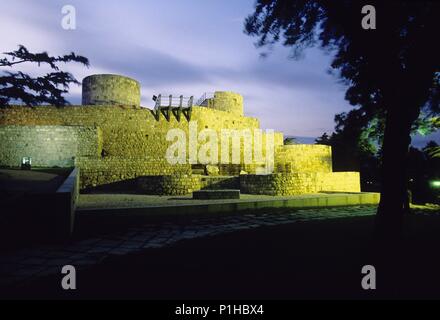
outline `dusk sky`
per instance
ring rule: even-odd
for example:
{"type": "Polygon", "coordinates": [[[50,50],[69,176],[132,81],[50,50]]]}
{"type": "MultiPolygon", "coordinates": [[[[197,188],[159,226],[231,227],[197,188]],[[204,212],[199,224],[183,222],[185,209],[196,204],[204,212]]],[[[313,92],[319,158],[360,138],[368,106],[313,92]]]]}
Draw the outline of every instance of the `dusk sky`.
{"type": "MultiPolygon", "coordinates": [[[[1,52],[15,50],[18,44],[22,44],[32,51],[47,51],[52,55],[64,54],[73,51],[89,58],[91,65],[88,69],[79,65],[65,66],[80,81],[89,74],[102,73],[115,73],[134,78],[141,83],[142,106],[153,108],[152,94],[194,95],[196,99],[204,93],[219,90],[233,91],[244,95],[245,115],[259,118],[262,127],[283,131],[285,135],[315,137],[334,129],[333,115],[353,108],[344,99],[345,88],[332,76],[327,73],[332,58],[317,49],[307,50],[303,59],[289,60],[289,49],[278,46],[265,58],[260,58],[261,49],[256,49],[254,45],[255,39],[243,33],[244,18],[253,11],[254,0],[238,0],[208,1],[204,0],[122,1],[96,0],[92,1],[16,0],[2,0],[2,9],[0,23],[1,52]],[[64,30],[61,26],[62,15],[61,8],[68,3],[76,8],[76,30],[64,30]]],[[[81,90],[80,86],[73,86],[67,100],[74,104],[80,104],[81,90]]],[[[33,66],[22,66],[20,70],[32,73],[33,66]]],[[[46,70],[42,67],[39,73],[46,70]]]]}

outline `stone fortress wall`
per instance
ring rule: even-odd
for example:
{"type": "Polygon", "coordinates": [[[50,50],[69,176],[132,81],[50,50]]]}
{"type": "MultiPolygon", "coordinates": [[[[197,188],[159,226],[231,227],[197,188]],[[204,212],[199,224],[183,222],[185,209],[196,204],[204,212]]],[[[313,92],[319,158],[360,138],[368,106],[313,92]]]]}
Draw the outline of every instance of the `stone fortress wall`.
{"type": "Polygon", "coordinates": [[[213,98],[208,99],[207,104],[208,107],[217,110],[226,111],[237,116],[241,117],[244,115],[243,98],[242,96],[238,94],[233,92],[221,91],[216,91],[213,98]]]}
{"type": "Polygon", "coordinates": [[[276,173],[268,175],[240,175],[240,189],[243,193],[273,195],[292,195],[309,194],[321,192],[360,192],[360,177],[358,172],[291,172],[289,173],[276,173]]]}
{"type": "Polygon", "coordinates": [[[32,160],[32,165],[36,167],[72,167],[75,163],[75,158],[79,156],[90,157],[96,157],[100,156],[102,147],[102,134],[100,128],[92,126],[64,126],[40,125],[36,126],[30,125],[2,125],[0,128],[0,162],[2,166],[12,167],[17,166],[21,163],[22,158],[31,156],[32,160]]]}
{"type": "MultiPolygon", "coordinates": [[[[18,166],[22,156],[31,156],[35,166],[72,166],[72,157],[81,174],[81,189],[142,178],[140,185],[148,185],[150,176],[156,182],[157,188],[144,191],[152,193],[180,194],[203,188],[211,188],[211,183],[203,182],[207,179],[189,163],[172,165],[165,159],[166,150],[173,142],[166,139],[169,130],[179,128],[189,137],[190,121],[185,117],[170,116],[168,121],[164,115],[155,116],[155,111],[139,107],[140,96],[137,82],[128,78],[111,75],[98,75],[85,78],[83,84],[83,101],[89,105],[56,107],[52,106],[42,106],[30,108],[22,106],[0,107],[0,145],[1,151],[0,166],[18,166]]],[[[236,176],[234,183],[240,186],[243,192],[271,194],[297,194],[324,191],[360,191],[359,173],[332,173],[331,147],[318,145],[297,145],[283,146],[283,133],[275,133],[275,173],[268,175],[255,174],[265,165],[260,163],[244,164],[245,147],[241,148],[241,164],[218,164],[219,175],[236,176]]],[[[243,98],[235,93],[222,91],[214,93],[214,98],[209,99],[206,106],[193,106],[190,120],[197,123],[197,134],[207,129],[212,130],[220,137],[222,129],[248,130],[253,137],[254,129],[260,128],[258,119],[243,116],[243,98]]],[[[265,154],[265,138],[263,134],[263,154],[265,154]]],[[[198,141],[197,150],[205,142],[198,141]]],[[[219,154],[221,154],[221,144],[219,140],[219,154]]]]}
{"type": "Polygon", "coordinates": [[[89,76],[83,79],[82,86],[83,91],[82,94],[82,105],[125,105],[140,108],[140,85],[138,81],[124,76],[108,74],[98,74],[89,76]]]}

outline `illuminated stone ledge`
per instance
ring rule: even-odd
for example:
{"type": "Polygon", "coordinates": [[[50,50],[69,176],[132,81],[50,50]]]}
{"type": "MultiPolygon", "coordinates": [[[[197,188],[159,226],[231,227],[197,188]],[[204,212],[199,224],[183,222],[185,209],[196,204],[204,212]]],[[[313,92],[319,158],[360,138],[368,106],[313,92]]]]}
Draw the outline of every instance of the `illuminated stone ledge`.
{"type": "Polygon", "coordinates": [[[271,195],[275,196],[284,195],[292,195],[311,194],[321,192],[360,192],[360,181],[358,172],[334,172],[325,173],[321,172],[313,173],[302,173],[279,173],[264,175],[245,174],[238,177],[231,176],[221,177],[211,177],[196,175],[176,173],[171,175],[163,175],[141,176],[137,178],[137,188],[145,194],[172,195],[185,195],[197,190],[228,189],[240,189],[241,193],[252,194],[271,195]]]}
{"type": "Polygon", "coordinates": [[[266,175],[240,175],[240,189],[243,193],[273,195],[291,195],[310,194],[324,191],[347,192],[360,192],[360,178],[358,172],[300,172],[296,173],[278,173],[266,175]]]}
{"type": "Polygon", "coordinates": [[[133,201],[126,201],[131,195],[124,195],[125,201],[120,203],[116,202],[110,203],[106,202],[101,206],[99,202],[94,203],[93,198],[105,197],[107,195],[87,195],[87,203],[80,199],[80,203],[77,212],[78,216],[92,216],[102,222],[101,217],[106,219],[117,218],[123,218],[127,215],[136,218],[149,220],[154,217],[164,217],[174,219],[174,218],[197,215],[205,216],[213,215],[257,213],[260,209],[264,212],[276,208],[290,208],[295,209],[310,208],[370,205],[377,205],[380,200],[380,193],[361,193],[324,193],[296,196],[272,196],[241,194],[241,199],[224,199],[196,200],[191,198],[191,195],[183,196],[144,196],[134,195],[138,201],[136,206],[133,206],[133,201]],[[146,200],[140,201],[139,196],[146,200]]]}
{"type": "Polygon", "coordinates": [[[239,189],[239,178],[232,176],[208,176],[185,174],[175,174],[171,175],[141,176],[137,178],[137,190],[141,191],[143,194],[158,195],[185,195],[194,191],[203,190],[230,189],[239,189]]]}

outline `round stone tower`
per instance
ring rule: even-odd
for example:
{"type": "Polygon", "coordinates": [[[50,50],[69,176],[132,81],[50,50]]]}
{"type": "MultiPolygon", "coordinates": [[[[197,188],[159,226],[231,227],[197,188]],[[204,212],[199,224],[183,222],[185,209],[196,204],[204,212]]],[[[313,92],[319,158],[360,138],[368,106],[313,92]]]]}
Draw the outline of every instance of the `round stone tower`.
{"type": "Polygon", "coordinates": [[[229,112],[239,116],[243,116],[243,97],[239,94],[233,92],[225,91],[216,91],[214,94],[214,98],[212,99],[210,104],[208,104],[209,107],[220,110],[229,112]]]}
{"type": "Polygon", "coordinates": [[[96,74],[84,78],[82,84],[82,105],[124,105],[140,107],[140,85],[138,81],[121,75],[105,74],[96,74]]]}

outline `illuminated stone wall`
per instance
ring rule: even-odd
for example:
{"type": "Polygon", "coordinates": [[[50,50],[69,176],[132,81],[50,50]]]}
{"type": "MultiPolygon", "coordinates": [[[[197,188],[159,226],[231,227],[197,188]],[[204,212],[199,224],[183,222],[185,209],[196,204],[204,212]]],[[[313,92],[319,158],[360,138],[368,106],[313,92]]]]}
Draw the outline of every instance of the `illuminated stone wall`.
{"type": "Polygon", "coordinates": [[[240,189],[242,193],[273,195],[297,195],[311,193],[316,193],[324,191],[341,192],[360,192],[360,178],[358,172],[339,172],[335,173],[331,172],[300,172],[296,173],[278,173],[266,175],[240,175],[240,189]]]}
{"type": "Polygon", "coordinates": [[[88,156],[95,157],[100,156],[102,145],[102,137],[100,129],[96,127],[72,126],[50,126],[40,125],[36,126],[0,125],[0,165],[10,167],[19,167],[23,157],[32,157],[32,166],[37,167],[70,167],[74,166],[74,157],[79,156],[88,156]]]}
{"type": "MultiPolygon", "coordinates": [[[[179,122],[173,114],[168,122],[162,114],[157,121],[151,110],[146,108],[139,109],[131,107],[111,106],[71,106],[61,107],[45,106],[30,108],[18,106],[0,108],[0,125],[66,125],[99,126],[102,131],[104,153],[109,156],[143,157],[157,155],[164,155],[171,142],[166,141],[166,137],[169,130],[175,128],[182,129],[188,136],[189,122],[183,115],[179,122]]],[[[227,112],[201,107],[193,107],[191,121],[197,121],[198,132],[204,129],[213,129],[220,135],[220,129],[249,129],[253,134],[253,129],[259,128],[259,123],[257,119],[248,117],[237,117],[227,112]]],[[[282,144],[282,135],[278,132],[276,142],[282,144]]]]}
{"type": "MultiPolygon", "coordinates": [[[[87,168],[82,168],[81,182],[83,186],[89,185],[111,183],[118,180],[120,176],[125,176],[128,169],[123,166],[119,169],[116,164],[120,158],[139,159],[140,162],[149,157],[161,158],[164,163],[167,148],[174,142],[165,140],[170,129],[178,128],[183,130],[189,140],[189,122],[183,115],[179,122],[173,114],[169,121],[161,114],[158,121],[150,109],[142,108],[115,106],[96,106],[68,106],[64,107],[44,106],[31,108],[20,106],[15,106],[0,108],[0,125],[41,126],[95,126],[100,128],[100,145],[96,155],[96,159],[88,159],[87,168]],[[108,173],[96,176],[97,172],[102,171],[101,162],[103,161],[110,166],[112,174],[108,173]],[[97,170],[92,170],[93,163],[96,163],[97,170]],[[119,170],[120,174],[114,173],[119,170]]],[[[191,121],[197,122],[197,131],[212,129],[217,133],[219,138],[221,129],[233,129],[237,130],[248,129],[253,135],[253,130],[259,128],[259,123],[257,119],[248,117],[238,117],[228,112],[202,107],[192,107],[191,121]]],[[[134,166],[139,170],[137,175],[154,174],[158,175],[181,170],[176,166],[170,166],[165,170],[158,169],[151,173],[144,168],[134,166]]],[[[256,166],[242,164],[233,166],[233,172],[229,172],[227,165],[221,174],[237,174],[243,169],[249,170],[256,166]]],[[[275,144],[282,145],[283,137],[282,133],[275,133],[275,144]]],[[[242,140],[241,155],[242,162],[244,149],[242,140]]],[[[133,169],[129,169],[130,177],[134,176],[133,169]]],[[[219,139],[219,158],[221,154],[221,143],[219,139]]],[[[229,154],[232,159],[232,149],[229,145],[229,154]]],[[[265,148],[265,142],[263,138],[263,153],[265,148]]],[[[199,148],[204,141],[197,143],[199,148]]],[[[5,165],[1,161],[0,165],[5,165]]],[[[82,166],[80,161],[78,166],[82,166]]],[[[33,144],[32,140],[28,141],[33,144]]]]}
{"type": "Polygon", "coordinates": [[[140,105],[140,84],[135,80],[124,76],[109,74],[98,74],[89,76],[83,79],[82,86],[82,105],[125,105],[139,107],[140,105]]]}
{"type": "Polygon", "coordinates": [[[182,173],[178,174],[155,176],[142,176],[137,179],[137,186],[143,193],[148,194],[179,195],[185,195],[195,191],[203,189],[203,190],[210,189],[208,190],[219,189],[239,189],[239,177],[224,176],[210,177],[182,173]]]}
{"type": "MultiPolygon", "coordinates": [[[[183,114],[179,121],[175,115],[171,114],[169,120],[162,114],[157,118],[153,110],[132,106],[106,105],[68,106],[63,107],[45,106],[31,108],[20,106],[0,107],[0,125],[12,127],[16,126],[28,133],[22,136],[21,142],[15,146],[11,139],[2,139],[1,151],[8,150],[7,155],[0,157],[0,166],[19,161],[24,147],[39,149],[50,148],[48,155],[39,155],[34,159],[42,159],[39,165],[52,166],[72,165],[72,158],[77,156],[75,164],[81,171],[81,188],[88,188],[131,180],[144,176],[166,176],[178,174],[183,181],[174,183],[172,177],[168,187],[163,187],[161,192],[178,194],[184,190],[204,188],[203,181],[195,183],[196,178],[191,177],[192,169],[188,161],[184,164],[170,165],[165,158],[166,151],[173,142],[166,139],[168,132],[172,129],[181,129],[189,139],[189,121],[183,114]],[[52,137],[50,143],[40,144],[35,141],[37,136],[29,132],[45,127],[45,134],[52,137]],[[81,133],[73,134],[74,129],[54,130],[49,128],[95,128],[76,130],[81,133]]],[[[319,145],[295,145],[283,146],[283,133],[275,133],[275,174],[267,175],[255,175],[265,167],[263,162],[244,163],[245,154],[253,153],[252,146],[248,151],[241,142],[241,164],[219,164],[219,174],[227,176],[249,173],[241,176],[242,193],[285,195],[312,193],[323,191],[359,191],[359,174],[351,172],[343,173],[332,173],[331,147],[319,145]]],[[[221,129],[248,130],[252,136],[255,129],[259,129],[259,121],[255,118],[239,116],[243,101],[237,101],[238,105],[231,105],[230,110],[197,106],[192,108],[191,121],[197,122],[197,132],[207,129],[213,129],[219,139],[219,159],[221,155],[221,129]]],[[[197,141],[197,150],[206,141],[197,141]]],[[[265,154],[265,136],[263,136],[263,157],[265,154]]],[[[232,159],[232,148],[229,144],[229,155],[232,159]]],[[[15,136],[12,130],[7,137],[15,136]]],[[[186,154],[188,160],[189,154],[187,144],[186,154]]],[[[228,95],[223,102],[227,105],[228,95]]]]}
{"type": "Polygon", "coordinates": [[[316,145],[298,144],[296,145],[288,145],[278,146],[276,149],[275,159],[277,172],[293,173],[298,172],[332,172],[332,152],[330,146],[322,145],[316,145]]]}
{"type": "Polygon", "coordinates": [[[320,187],[321,191],[330,191],[357,192],[361,192],[360,185],[360,172],[331,172],[333,173],[323,174],[320,177],[320,187]]]}
{"type": "Polygon", "coordinates": [[[231,113],[237,116],[243,116],[244,112],[243,103],[243,97],[239,94],[233,92],[223,91],[216,91],[213,98],[208,99],[208,107],[218,110],[226,111],[231,113]]]}
{"type": "Polygon", "coordinates": [[[141,158],[119,157],[106,157],[102,158],[82,157],[77,157],[74,165],[80,168],[81,189],[116,183],[127,180],[133,180],[140,176],[157,175],[169,175],[173,173],[191,174],[191,166],[187,164],[170,165],[166,160],[162,159],[141,158]]]}
{"type": "Polygon", "coordinates": [[[179,195],[185,195],[190,193],[196,190],[200,190],[201,184],[200,177],[195,175],[187,174],[173,174],[175,175],[152,176],[140,177],[137,181],[138,188],[147,194],[179,195]]]}

